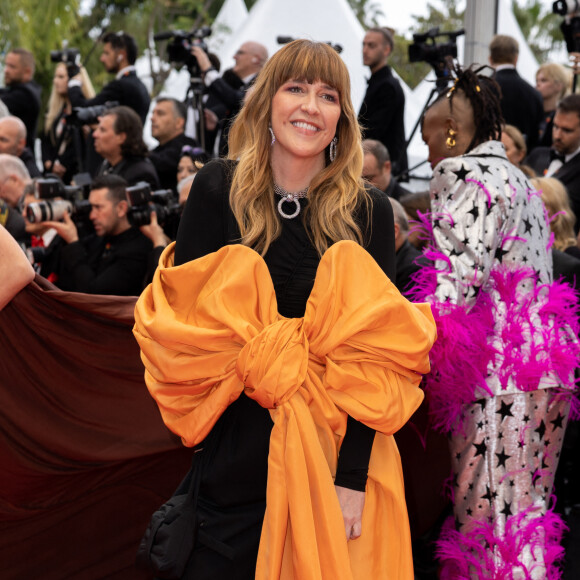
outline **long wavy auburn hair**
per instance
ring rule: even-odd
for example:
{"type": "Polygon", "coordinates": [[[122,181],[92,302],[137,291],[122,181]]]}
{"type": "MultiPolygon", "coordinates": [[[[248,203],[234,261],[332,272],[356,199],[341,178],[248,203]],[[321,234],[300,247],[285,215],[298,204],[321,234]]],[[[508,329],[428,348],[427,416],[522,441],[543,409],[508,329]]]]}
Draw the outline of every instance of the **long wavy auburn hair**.
{"type": "Polygon", "coordinates": [[[358,224],[355,218],[356,209],[363,204],[369,205],[371,201],[361,179],[363,160],[360,129],[350,98],[350,82],[347,69],[339,55],[327,44],[305,40],[296,40],[281,48],[263,67],[231,129],[229,136],[229,159],[239,160],[234,170],[230,195],[230,204],[240,229],[243,244],[252,247],[264,255],[270,245],[281,233],[281,219],[276,210],[271,163],[271,136],[269,132],[273,97],[281,86],[289,80],[304,80],[310,83],[318,81],[328,84],[338,91],[341,110],[336,132],[338,140],[336,159],[331,163],[326,150],[326,167],[315,176],[310,185],[308,197],[309,202],[302,218],[312,242],[321,256],[333,242],[346,239],[364,244],[362,227],[366,229],[367,224],[358,224]]]}

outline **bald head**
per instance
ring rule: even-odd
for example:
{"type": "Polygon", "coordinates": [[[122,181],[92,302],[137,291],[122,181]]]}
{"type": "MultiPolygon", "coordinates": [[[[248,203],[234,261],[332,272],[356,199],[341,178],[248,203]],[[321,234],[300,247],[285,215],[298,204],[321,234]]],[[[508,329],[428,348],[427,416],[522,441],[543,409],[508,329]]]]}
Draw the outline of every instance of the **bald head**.
{"type": "Polygon", "coordinates": [[[255,41],[249,41],[242,44],[234,56],[234,59],[236,63],[233,70],[242,79],[259,72],[268,58],[268,53],[265,46],[255,41]]]}
{"type": "Polygon", "coordinates": [[[12,155],[19,157],[24,149],[26,144],[27,131],[25,126],[20,118],[13,116],[7,116],[0,119],[0,153],[12,155]]]}

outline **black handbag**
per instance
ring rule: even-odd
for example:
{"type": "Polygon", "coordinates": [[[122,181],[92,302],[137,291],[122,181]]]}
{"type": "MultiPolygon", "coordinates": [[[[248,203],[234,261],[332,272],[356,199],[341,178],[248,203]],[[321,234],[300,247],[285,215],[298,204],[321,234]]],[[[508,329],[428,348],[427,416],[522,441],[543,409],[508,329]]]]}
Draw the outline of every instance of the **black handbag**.
{"type": "Polygon", "coordinates": [[[201,469],[193,469],[197,461],[195,452],[192,466],[172,497],[154,512],[137,551],[137,566],[154,574],[156,578],[167,580],[179,580],[183,575],[192,552],[196,538],[196,516],[195,512],[196,500],[199,488],[201,469]]]}

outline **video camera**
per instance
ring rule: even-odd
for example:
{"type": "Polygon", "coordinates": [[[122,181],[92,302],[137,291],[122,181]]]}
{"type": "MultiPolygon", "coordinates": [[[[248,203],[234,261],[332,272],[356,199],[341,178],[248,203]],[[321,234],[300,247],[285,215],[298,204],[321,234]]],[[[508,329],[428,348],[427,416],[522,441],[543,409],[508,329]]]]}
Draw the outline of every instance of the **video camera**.
{"type": "Polygon", "coordinates": [[[62,221],[66,212],[70,214],[73,220],[78,224],[86,225],[91,211],[91,204],[84,197],[84,189],[80,186],[65,186],[59,178],[52,178],[38,179],[35,184],[37,197],[43,201],[30,203],[26,209],[28,222],[35,223],[46,221],[62,221]],[[54,199],[58,197],[64,199],[54,199]]]}
{"type": "Polygon", "coordinates": [[[63,42],[63,48],[59,50],[50,51],[50,58],[53,63],[63,63],[66,65],[69,78],[72,78],[80,72],[80,50],[77,48],[68,48],[66,42],[63,42]]]}
{"type": "Polygon", "coordinates": [[[457,37],[464,34],[465,30],[461,30],[446,32],[440,32],[439,27],[434,27],[424,33],[413,34],[413,42],[408,48],[409,62],[425,62],[432,66],[436,74],[438,87],[446,87],[450,76],[449,63],[450,60],[457,57],[457,45],[456,41],[457,37]],[[440,37],[447,37],[449,41],[437,44],[436,39],[440,37]]]}
{"type": "Polygon", "coordinates": [[[187,32],[180,30],[175,30],[159,33],[153,36],[156,42],[166,40],[170,41],[167,45],[168,60],[178,69],[186,65],[191,77],[201,77],[201,71],[196,58],[191,52],[191,48],[195,45],[200,46],[207,54],[209,51],[204,39],[211,35],[212,30],[208,25],[204,27],[187,32]]]}
{"type": "Polygon", "coordinates": [[[150,185],[145,182],[140,182],[135,185],[126,188],[126,192],[129,203],[128,219],[131,224],[136,227],[151,224],[151,212],[155,211],[159,225],[166,226],[171,219],[180,219],[182,208],[175,198],[173,191],[168,189],[152,191],[150,185]]]}

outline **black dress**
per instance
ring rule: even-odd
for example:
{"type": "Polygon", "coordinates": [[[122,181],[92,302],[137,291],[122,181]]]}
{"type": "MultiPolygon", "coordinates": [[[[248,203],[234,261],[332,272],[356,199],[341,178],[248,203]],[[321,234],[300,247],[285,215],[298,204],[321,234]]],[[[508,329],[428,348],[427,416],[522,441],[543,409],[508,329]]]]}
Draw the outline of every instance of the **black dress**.
{"type": "MultiPolygon", "coordinates": [[[[268,411],[243,394],[222,415],[195,455],[200,481],[196,523],[203,532],[203,540],[198,539],[184,578],[249,580],[254,578],[256,560],[265,505],[269,440],[272,422],[268,411]]],[[[216,251],[225,245],[240,242],[240,233],[229,205],[229,191],[234,163],[217,160],[206,165],[197,175],[180,224],[175,253],[175,266],[216,251]]],[[[282,221],[282,235],[271,244],[264,258],[273,281],[280,314],[286,317],[302,317],[313,285],[319,258],[300,218],[303,212],[296,219],[282,221]]],[[[350,418],[340,455],[335,484],[364,491],[374,431],[350,418]]],[[[368,228],[369,236],[365,247],[392,280],[395,276],[394,221],[391,206],[385,194],[373,188],[371,192],[373,208],[368,228]]],[[[365,212],[361,211],[358,217],[362,224],[367,222],[365,212]]],[[[300,199],[301,207],[305,207],[307,200],[300,199]]]]}

